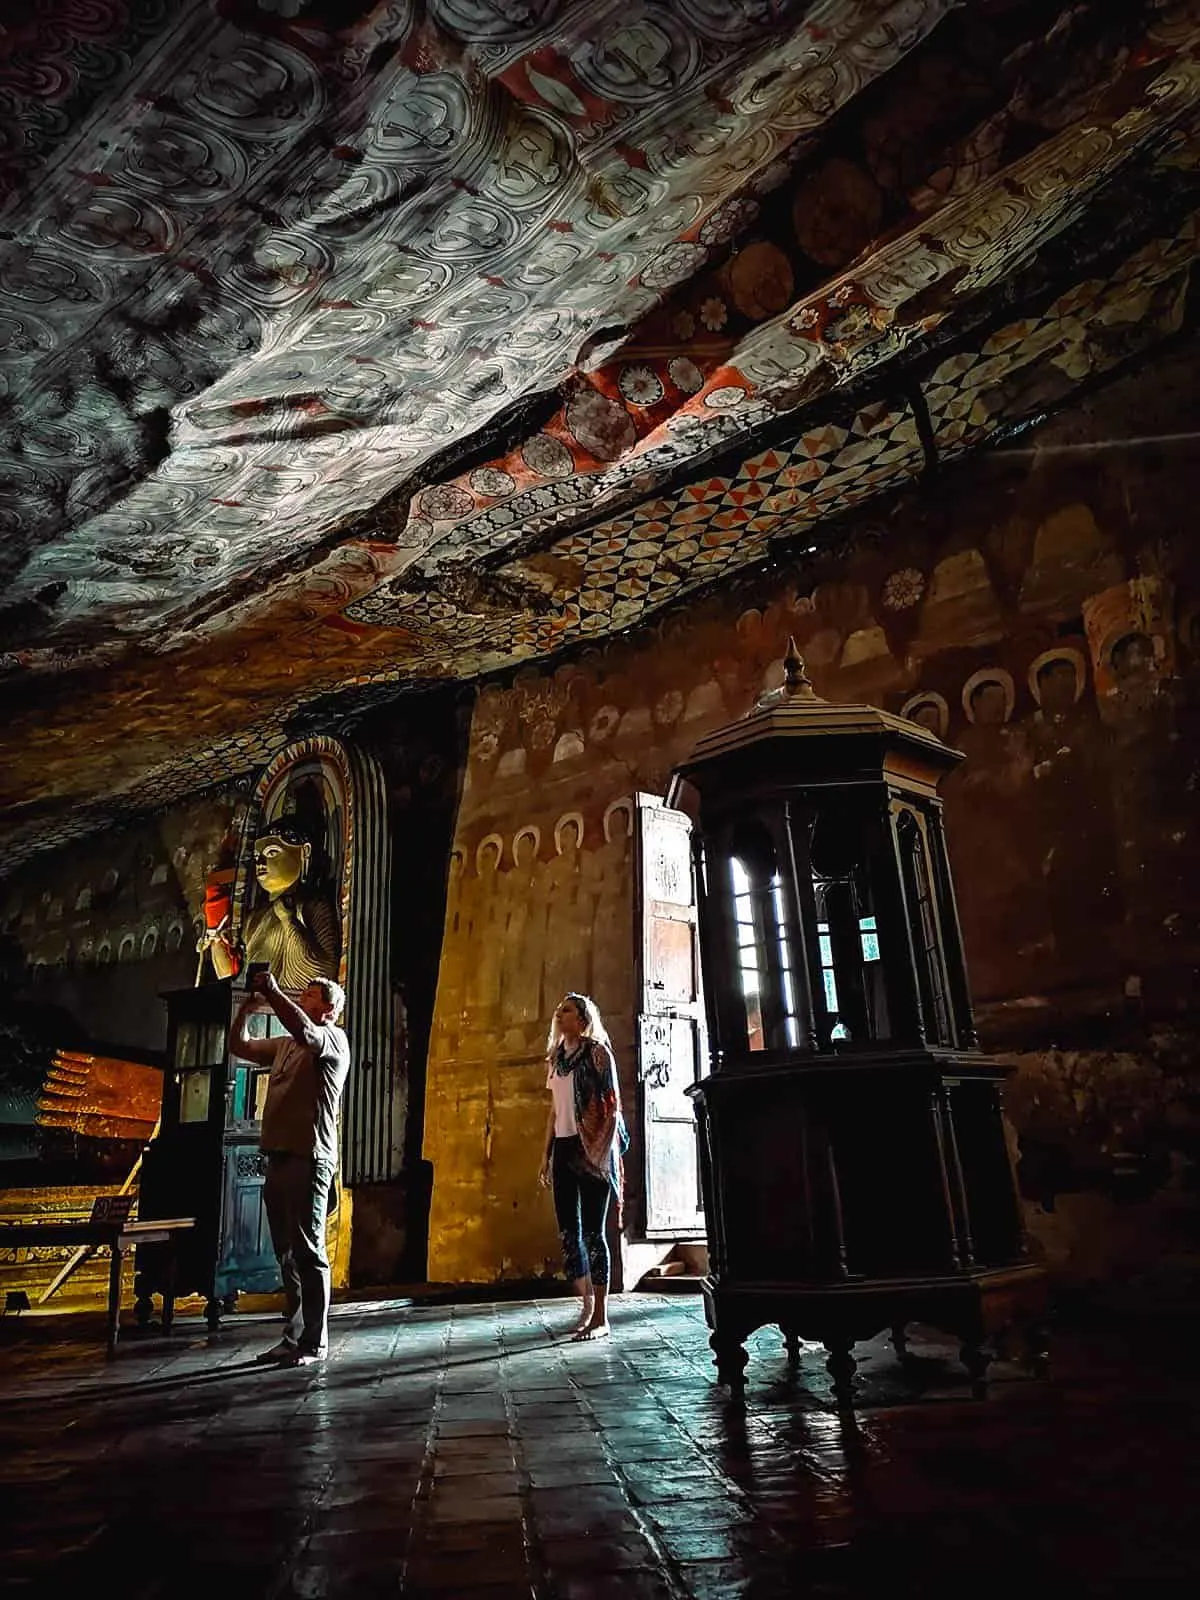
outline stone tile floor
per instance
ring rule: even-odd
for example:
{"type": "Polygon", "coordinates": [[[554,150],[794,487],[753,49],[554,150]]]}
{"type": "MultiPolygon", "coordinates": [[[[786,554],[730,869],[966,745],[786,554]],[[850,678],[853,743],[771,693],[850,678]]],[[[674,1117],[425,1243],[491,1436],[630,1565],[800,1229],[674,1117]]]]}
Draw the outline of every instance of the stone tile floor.
{"type": "Polygon", "coordinates": [[[252,1358],[276,1337],[273,1317],[233,1316],[210,1345],[201,1322],[180,1321],[171,1337],[126,1342],[112,1362],[76,1319],[4,1324],[0,1345],[0,1588],[15,1595],[69,1596],[88,1589],[136,1600],[215,1595],[283,1600],[385,1595],[540,1600],[724,1600],[728,1597],[974,1597],[1051,1590],[1066,1598],[1200,1592],[1198,1392],[1181,1348],[1135,1348],[1111,1334],[1060,1336],[1049,1382],[997,1365],[988,1401],[972,1401],[950,1346],[918,1338],[906,1371],[883,1341],[859,1347],[861,1404],[852,1420],[834,1410],[820,1348],[808,1345],[792,1371],[774,1329],[752,1340],[746,1406],[736,1408],[714,1384],[700,1304],[692,1297],[636,1295],[616,1300],[612,1342],[584,1347],[558,1338],[570,1308],[557,1300],[441,1306],[378,1300],[335,1307],[330,1358],[320,1369],[255,1369],[252,1358]]]}

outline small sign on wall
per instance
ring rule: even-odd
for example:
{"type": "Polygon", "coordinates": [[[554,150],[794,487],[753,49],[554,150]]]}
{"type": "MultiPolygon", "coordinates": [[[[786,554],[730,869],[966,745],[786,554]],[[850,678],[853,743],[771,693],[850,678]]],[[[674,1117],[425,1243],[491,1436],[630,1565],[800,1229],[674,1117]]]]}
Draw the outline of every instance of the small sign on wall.
{"type": "Polygon", "coordinates": [[[122,1225],[128,1221],[134,1200],[133,1194],[98,1196],[94,1201],[89,1221],[94,1224],[100,1223],[122,1225]]]}

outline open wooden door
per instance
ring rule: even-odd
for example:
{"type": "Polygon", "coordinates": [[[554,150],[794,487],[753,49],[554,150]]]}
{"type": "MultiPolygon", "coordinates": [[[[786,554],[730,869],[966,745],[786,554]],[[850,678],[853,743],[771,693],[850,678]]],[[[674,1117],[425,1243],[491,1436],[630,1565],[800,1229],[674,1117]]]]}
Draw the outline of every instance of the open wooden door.
{"type": "Polygon", "coordinates": [[[640,793],[636,797],[637,913],[640,927],[639,966],[638,1068],[642,1099],[647,1239],[702,1237],[705,1232],[699,1185],[697,1133],[692,1103],[685,1091],[704,1071],[707,1058],[697,923],[697,901],[691,846],[691,822],[685,813],[667,807],[658,796],[640,793]]]}

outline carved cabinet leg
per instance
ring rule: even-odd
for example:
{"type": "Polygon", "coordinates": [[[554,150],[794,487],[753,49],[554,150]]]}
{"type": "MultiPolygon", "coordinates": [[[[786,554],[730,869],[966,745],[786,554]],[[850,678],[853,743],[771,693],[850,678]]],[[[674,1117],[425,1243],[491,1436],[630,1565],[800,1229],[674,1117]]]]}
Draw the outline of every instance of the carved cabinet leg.
{"type": "Polygon", "coordinates": [[[709,1342],[714,1355],[717,1372],[718,1382],[728,1387],[732,1395],[739,1396],[744,1393],[745,1385],[744,1371],[749,1359],[740,1337],[732,1331],[718,1328],[711,1334],[709,1342]]]}
{"type": "Polygon", "coordinates": [[[114,1238],[111,1245],[108,1309],[107,1314],[107,1351],[110,1356],[115,1355],[119,1338],[121,1277],[124,1254],[119,1238],[114,1238]]]}
{"type": "Polygon", "coordinates": [[[971,1380],[972,1393],[977,1398],[984,1398],[987,1392],[986,1375],[991,1357],[977,1342],[967,1341],[961,1347],[960,1358],[971,1380]]]}
{"type": "Polygon", "coordinates": [[[1045,1325],[1037,1320],[1030,1320],[1023,1329],[1024,1352],[1026,1363],[1033,1376],[1039,1378],[1048,1377],[1049,1365],[1048,1334],[1045,1325]]]}
{"type": "Polygon", "coordinates": [[[831,1378],[835,1400],[842,1407],[851,1407],[853,1403],[853,1382],[857,1367],[853,1354],[854,1340],[845,1335],[838,1335],[825,1340],[825,1348],[829,1353],[826,1366],[831,1378]]]}
{"type": "Polygon", "coordinates": [[[169,1333],[173,1323],[178,1273],[178,1265],[175,1252],[172,1248],[167,1265],[162,1288],[162,1327],[164,1334],[169,1333]]]}
{"type": "Polygon", "coordinates": [[[136,1325],[143,1330],[151,1321],[153,1310],[153,1295],[146,1273],[138,1273],[135,1279],[135,1301],[134,1308],[136,1325]]]}

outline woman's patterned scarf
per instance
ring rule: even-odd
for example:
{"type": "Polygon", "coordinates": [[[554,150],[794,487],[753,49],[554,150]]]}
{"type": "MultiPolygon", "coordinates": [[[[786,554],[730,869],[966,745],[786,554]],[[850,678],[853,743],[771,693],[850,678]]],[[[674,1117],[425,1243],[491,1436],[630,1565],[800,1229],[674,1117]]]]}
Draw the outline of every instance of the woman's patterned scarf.
{"type": "MultiPolygon", "coordinates": [[[[607,1180],[613,1189],[620,1216],[623,1182],[621,1157],[628,1145],[628,1136],[621,1112],[618,1089],[610,1052],[595,1049],[594,1041],[585,1038],[579,1052],[572,1056],[575,1115],[585,1166],[591,1174],[607,1180]]],[[[560,1044],[555,1069],[562,1071],[566,1056],[560,1044]]]]}

